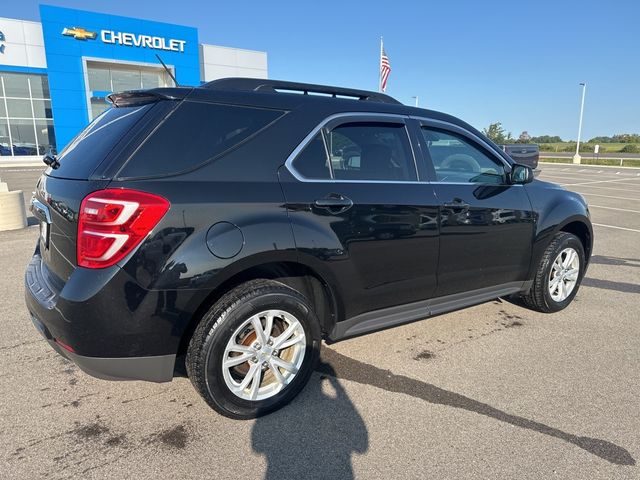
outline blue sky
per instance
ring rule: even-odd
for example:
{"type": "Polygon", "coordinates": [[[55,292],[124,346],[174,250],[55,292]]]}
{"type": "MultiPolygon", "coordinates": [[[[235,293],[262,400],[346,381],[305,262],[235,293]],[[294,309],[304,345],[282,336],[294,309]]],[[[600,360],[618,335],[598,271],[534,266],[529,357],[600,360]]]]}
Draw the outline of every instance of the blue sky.
{"type": "MultiPolygon", "coordinates": [[[[339,1],[307,2],[301,1],[245,2],[130,0],[55,0],[44,3],[193,26],[199,29],[200,42],[268,51],[269,77],[376,90],[378,78],[379,37],[383,34],[392,69],[387,92],[404,103],[413,103],[412,96],[419,95],[421,106],[453,114],[480,128],[498,120],[516,136],[524,129],[533,135],[550,134],[569,139],[576,139],[580,97],[579,81],[587,82],[583,138],[620,133],[640,133],[640,2],[631,0],[589,1],[446,1],[339,1]]],[[[38,1],[5,1],[0,14],[5,17],[39,20],[38,1]]]]}

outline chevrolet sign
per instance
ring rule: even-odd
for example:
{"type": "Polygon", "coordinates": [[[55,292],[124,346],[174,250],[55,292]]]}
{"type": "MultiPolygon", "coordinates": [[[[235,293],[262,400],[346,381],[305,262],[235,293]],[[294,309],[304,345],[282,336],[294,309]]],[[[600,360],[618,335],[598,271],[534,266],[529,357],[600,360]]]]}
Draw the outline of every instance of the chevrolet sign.
{"type": "MultiPolygon", "coordinates": [[[[100,30],[100,39],[103,43],[154,49],[167,51],[184,52],[186,40],[168,39],[162,37],[109,30],[100,30]]],[[[97,32],[92,32],[80,27],[74,27],[72,28],[64,28],[62,34],[68,36],[72,36],[77,40],[97,39],[97,32]]]]}
{"type": "Polygon", "coordinates": [[[110,30],[101,30],[101,40],[105,43],[119,44],[121,45],[172,51],[183,52],[186,41],[184,40],[168,39],[161,37],[121,32],[117,32],[110,30]]]}

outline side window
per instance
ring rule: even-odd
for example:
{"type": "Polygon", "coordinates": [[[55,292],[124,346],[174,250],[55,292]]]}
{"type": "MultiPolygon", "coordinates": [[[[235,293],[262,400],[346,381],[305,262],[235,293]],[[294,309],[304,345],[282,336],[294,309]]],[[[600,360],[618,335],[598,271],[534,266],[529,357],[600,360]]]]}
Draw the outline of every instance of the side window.
{"type": "Polygon", "coordinates": [[[293,161],[293,165],[296,171],[304,177],[308,179],[329,179],[331,178],[326,150],[322,134],[318,133],[293,161]]]}
{"type": "Polygon", "coordinates": [[[502,184],[506,181],[504,164],[488,155],[463,136],[452,133],[426,127],[422,127],[422,132],[426,147],[436,172],[437,181],[447,183],[469,183],[502,184]]]}
{"type": "Polygon", "coordinates": [[[406,130],[403,124],[375,122],[354,122],[339,125],[327,133],[327,142],[334,178],[340,180],[366,180],[409,181],[418,180],[406,130]]]}

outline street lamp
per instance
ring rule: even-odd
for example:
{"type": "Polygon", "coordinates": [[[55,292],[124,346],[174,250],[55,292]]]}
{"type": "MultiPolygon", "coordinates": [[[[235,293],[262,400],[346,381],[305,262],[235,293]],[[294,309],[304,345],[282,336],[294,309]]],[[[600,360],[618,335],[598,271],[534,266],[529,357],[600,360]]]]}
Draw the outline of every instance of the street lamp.
{"type": "Polygon", "coordinates": [[[579,148],[580,144],[581,134],[583,118],[583,114],[585,97],[586,87],[586,83],[580,83],[580,86],[582,86],[582,95],[580,112],[578,136],[577,141],[576,152],[573,158],[573,164],[581,164],[581,157],[579,153],[579,148]]]}
{"type": "Polygon", "coordinates": [[[417,96],[412,96],[411,98],[415,99],[415,107],[418,107],[419,101],[419,97],[417,96]]]}

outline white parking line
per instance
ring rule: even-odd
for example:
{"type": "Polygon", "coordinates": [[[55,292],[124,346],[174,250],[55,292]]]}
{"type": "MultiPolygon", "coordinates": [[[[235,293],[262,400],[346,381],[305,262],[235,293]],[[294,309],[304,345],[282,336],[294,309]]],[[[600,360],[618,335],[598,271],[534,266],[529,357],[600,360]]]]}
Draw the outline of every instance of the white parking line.
{"type": "Polygon", "coordinates": [[[589,204],[589,208],[596,208],[612,210],[628,212],[633,213],[639,213],[640,215],[640,210],[635,210],[627,209],[612,207],[604,206],[589,204]]]}
{"type": "MultiPolygon", "coordinates": [[[[546,175],[542,174],[538,178],[544,180],[550,177],[552,178],[547,181],[564,184],[564,181],[574,181],[578,184],[585,183],[590,183],[592,179],[586,178],[582,178],[570,177],[558,175],[546,175]]],[[[640,178],[617,178],[613,179],[599,180],[595,182],[614,182],[620,185],[629,185],[636,186],[636,185],[640,187],[640,183],[632,182],[635,180],[640,180],[640,178]]]]}
{"type": "Polygon", "coordinates": [[[577,191],[577,193],[579,193],[582,195],[591,196],[595,196],[607,198],[618,199],[623,200],[636,201],[640,202],[640,198],[632,198],[624,197],[612,196],[596,194],[577,191]]]}
{"type": "MultiPolygon", "coordinates": [[[[611,180],[605,180],[593,181],[577,183],[563,183],[560,185],[587,185],[599,183],[616,183],[625,181],[630,179],[613,179],[611,180]]],[[[637,186],[640,187],[640,183],[638,183],[637,186]]]]}
{"type": "Polygon", "coordinates": [[[622,181],[625,180],[629,181],[633,181],[637,180],[637,177],[632,176],[621,178],[620,176],[608,175],[604,174],[600,175],[594,174],[595,175],[579,174],[573,172],[563,173],[541,171],[540,174],[541,177],[547,176],[567,178],[568,179],[574,179],[583,181],[600,180],[618,180],[622,181]]]}
{"type": "Polygon", "coordinates": [[[567,168],[563,169],[555,168],[551,168],[547,165],[542,165],[538,168],[543,172],[549,172],[553,171],[558,172],[569,172],[584,175],[590,175],[605,174],[623,176],[638,176],[639,174],[637,170],[628,172],[609,170],[595,170],[575,169],[567,168]]]}
{"type": "MultiPolygon", "coordinates": [[[[633,189],[619,188],[618,184],[614,187],[609,186],[593,185],[583,185],[583,188],[592,189],[605,189],[614,190],[620,192],[640,193],[640,188],[636,189],[633,189]]],[[[577,185],[582,185],[580,184],[561,184],[559,185],[570,187],[568,186],[577,185]]]]}
{"type": "Polygon", "coordinates": [[[13,169],[2,167],[0,167],[0,171],[1,173],[10,172],[26,172],[43,171],[44,167],[43,168],[25,169],[13,169]]]}
{"type": "Polygon", "coordinates": [[[623,227],[616,226],[603,224],[596,223],[592,223],[592,225],[602,227],[610,228],[633,232],[640,233],[640,230],[623,227]]]}

